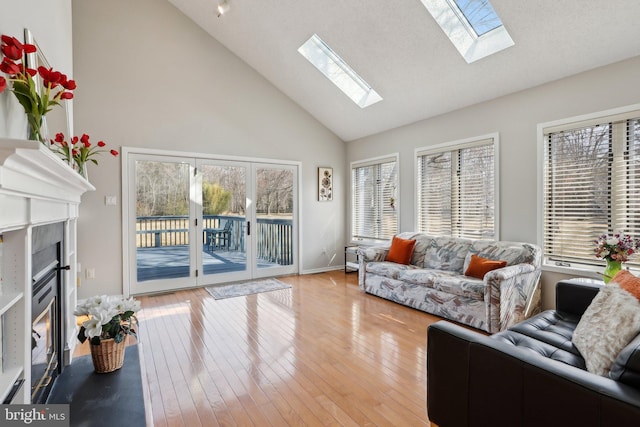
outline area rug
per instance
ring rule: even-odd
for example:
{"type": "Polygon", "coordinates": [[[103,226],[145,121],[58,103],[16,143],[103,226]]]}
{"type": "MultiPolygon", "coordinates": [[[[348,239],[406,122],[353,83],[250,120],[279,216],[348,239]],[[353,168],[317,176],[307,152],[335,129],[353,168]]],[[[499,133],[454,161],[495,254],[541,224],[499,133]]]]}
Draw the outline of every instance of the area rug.
{"type": "Polygon", "coordinates": [[[291,288],[291,286],[277,279],[266,279],[264,280],[254,281],[224,285],[219,285],[207,287],[204,289],[208,292],[216,299],[222,299],[248,295],[253,294],[291,288]]]}

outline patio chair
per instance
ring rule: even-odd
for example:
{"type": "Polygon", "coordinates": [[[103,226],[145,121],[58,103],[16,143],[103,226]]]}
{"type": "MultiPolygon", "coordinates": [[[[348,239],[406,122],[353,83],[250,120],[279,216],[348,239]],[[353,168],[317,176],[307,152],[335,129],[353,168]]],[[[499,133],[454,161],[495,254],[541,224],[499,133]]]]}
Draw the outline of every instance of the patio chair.
{"type": "Polygon", "coordinates": [[[222,249],[229,250],[231,238],[231,230],[233,223],[231,220],[227,220],[223,228],[213,229],[208,231],[207,241],[209,242],[209,247],[212,251],[217,248],[222,249]]]}

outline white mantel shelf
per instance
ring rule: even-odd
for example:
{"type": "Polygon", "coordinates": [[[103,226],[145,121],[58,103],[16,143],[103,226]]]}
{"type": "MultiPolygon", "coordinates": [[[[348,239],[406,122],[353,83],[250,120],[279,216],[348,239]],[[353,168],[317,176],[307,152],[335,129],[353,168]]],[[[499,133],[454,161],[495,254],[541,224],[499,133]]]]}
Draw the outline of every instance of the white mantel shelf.
{"type": "Polygon", "coordinates": [[[66,325],[65,352],[70,358],[76,341],[75,318],[72,313],[76,303],[77,256],[76,251],[77,241],[76,234],[81,198],[85,192],[96,190],[93,186],[41,142],[0,138],[0,235],[4,239],[0,251],[0,394],[0,403],[6,398],[16,380],[25,381],[11,403],[30,403],[31,395],[31,281],[32,230],[34,226],[59,222],[64,222],[64,250],[62,262],[71,268],[64,272],[62,296],[68,311],[63,314],[63,321],[66,325]]]}
{"type": "Polygon", "coordinates": [[[95,187],[80,175],[48,148],[38,141],[32,141],[8,139],[0,139],[0,190],[5,193],[19,194],[48,199],[76,203],[80,203],[81,196],[84,192],[95,190],[95,187]]]}

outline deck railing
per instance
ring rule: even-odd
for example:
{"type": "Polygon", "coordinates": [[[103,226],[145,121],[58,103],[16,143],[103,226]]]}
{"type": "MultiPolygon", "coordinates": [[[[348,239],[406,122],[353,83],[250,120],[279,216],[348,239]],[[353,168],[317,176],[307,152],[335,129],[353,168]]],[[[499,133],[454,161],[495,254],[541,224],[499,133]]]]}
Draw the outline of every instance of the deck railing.
{"type": "MultiPolygon", "coordinates": [[[[187,216],[139,216],[136,222],[136,243],[138,248],[142,248],[189,245],[189,220],[187,216]]],[[[257,239],[257,258],[262,260],[281,265],[289,265],[293,263],[292,226],[292,219],[270,218],[258,218],[256,228],[252,233],[257,239]]],[[[204,215],[201,235],[204,250],[213,250],[216,246],[210,241],[211,231],[223,229],[227,222],[231,221],[229,240],[224,248],[226,250],[245,252],[246,221],[245,217],[222,215],[204,215]]]]}

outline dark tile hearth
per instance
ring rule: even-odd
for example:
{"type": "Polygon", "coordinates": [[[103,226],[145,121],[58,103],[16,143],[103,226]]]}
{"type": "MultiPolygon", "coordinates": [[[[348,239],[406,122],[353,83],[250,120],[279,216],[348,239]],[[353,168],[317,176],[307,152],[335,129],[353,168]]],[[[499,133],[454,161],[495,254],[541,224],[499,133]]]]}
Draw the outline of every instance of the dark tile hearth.
{"type": "Polygon", "coordinates": [[[55,383],[47,402],[51,404],[70,404],[70,426],[89,426],[94,427],[119,425],[123,423],[129,427],[145,426],[145,410],[138,344],[126,347],[124,364],[122,368],[114,372],[103,374],[95,373],[90,355],[76,357],[65,369],[55,383]]]}

